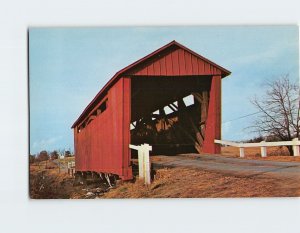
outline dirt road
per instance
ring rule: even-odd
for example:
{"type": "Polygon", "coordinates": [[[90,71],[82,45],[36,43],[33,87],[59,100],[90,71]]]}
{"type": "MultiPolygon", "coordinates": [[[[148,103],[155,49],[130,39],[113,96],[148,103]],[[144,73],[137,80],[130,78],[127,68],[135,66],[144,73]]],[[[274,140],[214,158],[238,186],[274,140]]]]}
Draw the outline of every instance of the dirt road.
{"type": "Polygon", "coordinates": [[[193,168],[200,169],[206,171],[212,171],[229,175],[248,177],[263,175],[272,175],[281,178],[287,178],[300,179],[300,162],[283,162],[273,161],[251,160],[235,158],[230,158],[218,155],[209,155],[187,154],[189,155],[165,156],[157,156],[153,157],[152,163],[154,168],[169,167],[178,167],[193,168]]]}

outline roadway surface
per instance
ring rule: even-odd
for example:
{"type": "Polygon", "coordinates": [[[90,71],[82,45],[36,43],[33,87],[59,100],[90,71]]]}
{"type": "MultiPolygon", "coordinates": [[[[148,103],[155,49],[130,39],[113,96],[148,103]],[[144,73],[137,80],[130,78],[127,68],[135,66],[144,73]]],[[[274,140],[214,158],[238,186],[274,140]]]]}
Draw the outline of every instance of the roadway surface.
{"type": "Polygon", "coordinates": [[[212,171],[222,173],[229,175],[248,177],[262,175],[275,175],[276,177],[300,179],[300,162],[285,162],[273,161],[253,160],[237,158],[232,158],[226,157],[219,155],[210,155],[188,154],[189,155],[166,156],[153,156],[152,166],[155,168],[168,167],[179,167],[192,168],[199,169],[207,171],[212,171]]]}

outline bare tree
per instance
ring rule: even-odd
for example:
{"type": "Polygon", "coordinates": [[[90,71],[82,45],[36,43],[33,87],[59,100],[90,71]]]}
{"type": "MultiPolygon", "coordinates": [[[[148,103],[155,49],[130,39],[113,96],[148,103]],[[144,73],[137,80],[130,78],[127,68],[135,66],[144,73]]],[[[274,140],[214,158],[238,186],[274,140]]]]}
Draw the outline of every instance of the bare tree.
{"type": "MultiPolygon", "coordinates": [[[[275,81],[266,83],[267,89],[265,94],[259,98],[255,96],[253,100],[251,100],[252,104],[258,109],[260,113],[254,122],[253,127],[255,132],[258,132],[259,134],[272,139],[273,140],[289,141],[295,138],[299,138],[300,128],[300,117],[299,112],[300,108],[299,95],[299,85],[292,83],[288,78],[288,74],[275,81]]],[[[290,155],[293,155],[293,151],[291,146],[287,146],[289,151],[290,155]]]]}

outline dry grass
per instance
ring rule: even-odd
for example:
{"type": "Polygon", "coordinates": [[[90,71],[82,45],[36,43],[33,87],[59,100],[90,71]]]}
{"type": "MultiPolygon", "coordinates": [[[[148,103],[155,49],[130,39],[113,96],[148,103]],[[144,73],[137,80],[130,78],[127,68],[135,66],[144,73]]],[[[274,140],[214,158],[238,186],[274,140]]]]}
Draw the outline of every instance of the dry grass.
{"type": "MultiPolygon", "coordinates": [[[[50,160],[36,163],[30,165],[30,178],[29,182],[30,186],[30,198],[37,199],[65,199],[83,197],[85,192],[82,191],[83,187],[73,187],[74,178],[67,174],[66,169],[58,169],[58,161],[54,162],[50,160]]],[[[60,164],[66,166],[67,162],[74,161],[74,157],[67,157],[69,158],[60,159],[60,164]]]]}
{"type": "Polygon", "coordinates": [[[163,169],[159,169],[152,184],[146,187],[142,182],[138,181],[134,183],[124,183],[115,189],[108,192],[102,197],[107,198],[195,198],[208,197],[212,198],[219,197],[291,197],[300,195],[300,184],[292,180],[279,179],[269,176],[242,177],[230,176],[226,176],[222,174],[211,172],[207,172],[195,169],[175,168],[172,169],[167,168],[163,169]]]}
{"type": "MultiPolygon", "coordinates": [[[[243,159],[255,159],[262,160],[283,161],[288,161],[292,162],[295,161],[300,162],[300,156],[296,157],[294,156],[290,156],[286,147],[267,147],[267,157],[263,158],[261,156],[260,148],[258,147],[256,148],[245,148],[245,158],[243,159]]],[[[239,158],[239,148],[235,147],[227,146],[229,147],[222,147],[222,149],[221,154],[228,157],[234,157],[239,158]]]]}
{"type": "MultiPolygon", "coordinates": [[[[107,185],[99,182],[94,182],[83,185],[77,186],[73,186],[74,181],[74,177],[69,176],[66,171],[58,169],[58,165],[52,161],[43,161],[43,162],[30,165],[30,177],[29,184],[30,182],[29,190],[30,198],[35,199],[78,199],[95,198],[96,195],[87,197],[86,193],[91,192],[97,193],[97,197],[101,195],[107,190],[107,185]]],[[[66,162],[70,161],[69,157],[66,161],[66,162]]]]}
{"type": "MultiPolygon", "coordinates": [[[[156,175],[151,185],[147,186],[140,181],[119,183],[117,187],[106,192],[101,193],[100,198],[197,198],[208,197],[212,198],[221,197],[289,197],[300,196],[300,183],[294,179],[277,178],[270,175],[242,176],[225,175],[220,173],[204,171],[196,169],[180,168],[165,168],[156,170],[156,175]]],[[[30,197],[38,199],[60,198],[58,199],[67,198],[75,199],[82,198],[86,198],[87,191],[92,191],[101,186],[73,186],[73,178],[69,176],[64,172],[58,173],[58,169],[56,164],[52,162],[47,162],[48,168],[45,167],[46,163],[41,163],[40,166],[34,165],[30,166],[30,197]]],[[[237,157],[235,148],[225,147],[226,156],[237,157]]],[[[246,156],[251,157],[256,151],[252,150],[246,150],[246,156]]],[[[273,157],[282,159],[281,156],[271,156],[266,159],[273,157]]],[[[293,157],[284,156],[290,159],[296,159],[293,157]]]]}
{"type": "Polygon", "coordinates": [[[69,199],[70,195],[74,191],[72,187],[73,185],[73,180],[68,174],[64,173],[59,173],[56,165],[48,161],[47,166],[37,166],[31,165],[30,168],[30,198],[37,199],[69,199]]]}

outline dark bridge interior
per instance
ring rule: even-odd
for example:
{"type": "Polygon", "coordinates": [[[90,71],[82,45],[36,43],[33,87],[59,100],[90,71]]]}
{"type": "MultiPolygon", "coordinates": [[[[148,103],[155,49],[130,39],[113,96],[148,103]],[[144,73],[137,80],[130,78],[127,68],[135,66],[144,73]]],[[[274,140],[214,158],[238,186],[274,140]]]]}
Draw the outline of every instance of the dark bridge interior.
{"type": "Polygon", "coordinates": [[[167,154],[169,155],[181,153],[201,152],[204,138],[204,130],[208,107],[209,99],[209,92],[211,84],[211,76],[175,76],[167,77],[132,76],[131,87],[131,144],[138,145],[145,143],[152,145],[152,154],[167,154]]]}

